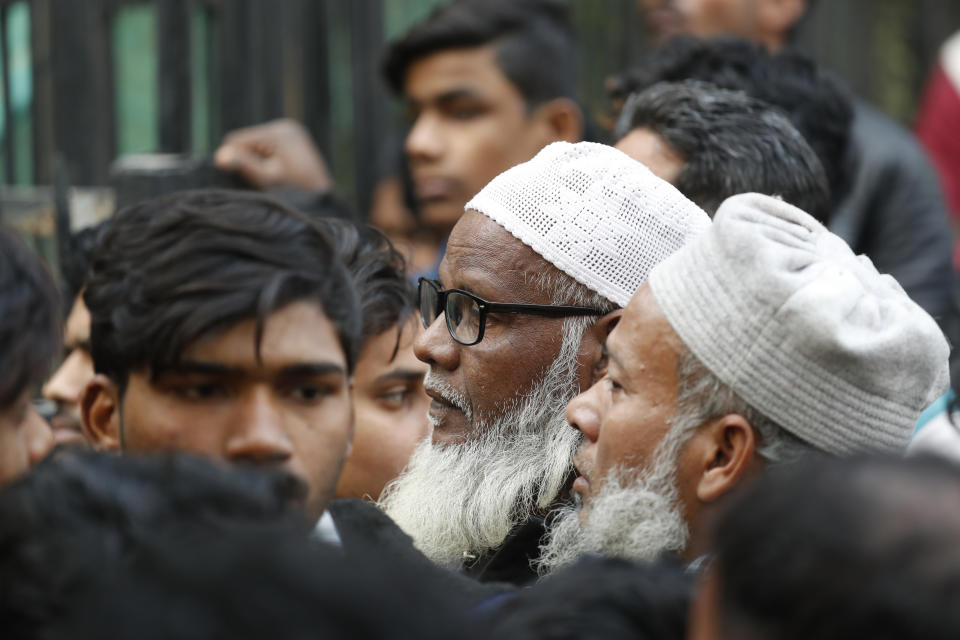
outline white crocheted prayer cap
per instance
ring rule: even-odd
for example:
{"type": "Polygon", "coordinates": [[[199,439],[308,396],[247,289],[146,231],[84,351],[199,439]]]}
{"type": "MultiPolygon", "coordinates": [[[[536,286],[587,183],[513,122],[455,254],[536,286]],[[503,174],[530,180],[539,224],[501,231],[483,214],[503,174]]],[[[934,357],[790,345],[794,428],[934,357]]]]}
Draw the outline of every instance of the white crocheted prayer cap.
{"type": "Polygon", "coordinates": [[[678,336],[704,365],[753,407],[804,441],[835,455],[874,451],[903,452],[919,416],[949,386],[948,345],[936,322],[910,298],[891,276],[879,274],[866,256],[857,257],[845,243],[806,213],[773,197],[744,193],[726,200],[717,212],[711,229],[655,268],[649,279],[653,295],[678,336]]]}
{"type": "Polygon", "coordinates": [[[556,142],[547,146],[531,160],[505,171],[485,186],[465,207],[487,215],[558,268],[617,305],[625,306],[632,295],[645,281],[652,267],[682,246],[711,223],[707,214],[686,198],[670,184],[653,175],[645,166],[612,147],[600,144],[556,142]]]}

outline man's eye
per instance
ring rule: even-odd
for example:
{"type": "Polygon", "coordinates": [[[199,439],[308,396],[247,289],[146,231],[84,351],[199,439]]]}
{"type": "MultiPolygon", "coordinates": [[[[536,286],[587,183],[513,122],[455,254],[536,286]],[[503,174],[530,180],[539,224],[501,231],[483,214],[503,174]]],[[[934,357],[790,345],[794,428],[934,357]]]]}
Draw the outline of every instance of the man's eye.
{"type": "Polygon", "coordinates": [[[175,388],[175,393],[185,399],[193,401],[199,401],[226,396],[228,392],[225,386],[214,383],[209,383],[205,384],[195,384],[179,386],[175,388]]]}
{"type": "Polygon", "coordinates": [[[482,111],[476,108],[459,108],[451,111],[450,116],[459,120],[468,120],[473,119],[481,115],[482,111]]]}
{"type": "Polygon", "coordinates": [[[326,397],[330,392],[329,388],[313,385],[301,385],[290,388],[289,396],[298,401],[306,403],[316,402],[326,397]]]}
{"type": "Polygon", "coordinates": [[[606,380],[610,386],[611,392],[621,391],[622,389],[621,385],[615,380],[608,375],[607,374],[606,380]]]}
{"type": "Polygon", "coordinates": [[[444,112],[447,117],[459,120],[469,120],[478,117],[483,114],[485,110],[480,105],[469,103],[454,103],[446,106],[444,112]]]}
{"type": "Polygon", "coordinates": [[[406,405],[407,400],[410,395],[410,390],[404,388],[384,393],[378,396],[377,400],[387,408],[392,409],[399,409],[406,405]]]}

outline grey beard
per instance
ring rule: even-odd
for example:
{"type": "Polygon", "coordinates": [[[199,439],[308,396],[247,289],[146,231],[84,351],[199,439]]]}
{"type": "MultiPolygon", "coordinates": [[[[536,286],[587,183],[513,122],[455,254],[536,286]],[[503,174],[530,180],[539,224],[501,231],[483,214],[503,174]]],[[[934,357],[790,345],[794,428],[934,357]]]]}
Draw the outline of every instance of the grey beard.
{"type": "Polygon", "coordinates": [[[599,493],[591,498],[591,505],[584,525],[580,521],[580,499],[577,493],[573,504],[565,506],[558,512],[549,525],[546,544],[541,547],[537,568],[539,574],[544,575],[565,566],[588,554],[639,560],[651,560],[667,552],[680,553],[687,547],[689,532],[680,502],[677,484],[677,460],[683,443],[683,431],[673,427],[654,454],[654,465],[637,473],[619,467],[609,473],[599,493]]]}
{"type": "Polygon", "coordinates": [[[566,403],[579,392],[576,379],[577,359],[582,332],[571,335],[565,330],[563,344],[558,356],[532,391],[507,405],[500,418],[488,421],[478,417],[473,427],[474,439],[435,446],[429,437],[417,447],[405,472],[386,487],[378,505],[413,539],[418,549],[437,564],[450,568],[459,568],[466,554],[478,555],[500,546],[511,531],[538,509],[543,510],[553,503],[571,473],[573,455],[580,441],[580,434],[568,425],[565,418],[566,403]]]}

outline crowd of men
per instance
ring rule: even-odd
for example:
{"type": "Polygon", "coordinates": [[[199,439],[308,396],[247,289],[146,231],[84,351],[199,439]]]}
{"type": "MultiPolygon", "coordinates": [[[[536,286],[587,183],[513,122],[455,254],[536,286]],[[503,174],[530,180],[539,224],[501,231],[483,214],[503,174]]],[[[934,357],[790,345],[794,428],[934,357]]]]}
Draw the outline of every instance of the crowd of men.
{"type": "Polygon", "coordinates": [[[805,0],[643,1],[663,43],[641,69],[625,72],[610,87],[619,115],[608,145],[600,143],[576,101],[576,41],[565,4],[547,0],[452,0],[390,45],[384,62],[385,80],[411,106],[399,195],[369,216],[383,231],[347,220],[335,200],[291,198],[290,187],[316,195],[336,188],[322,157],[301,125],[281,120],[230,133],[215,156],[220,167],[244,176],[251,190],[200,189],[170,193],[121,209],[101,225],[74,234],[58,292],[52,275],[11,230],[0,230],[0,624],[5,637],[122,638],[956,638],[960,632],[960,467],[939,454],[958,455],[947,332],[954,323],[950,230],[938,181],[913,137],[847,92],[831,74],[788,48],[791,34],[807,8],[805,0]],[[39,386],[57,411],[41,417],[30,400],[39,386]],[[922,420],[946,398],[949,404],[932,428],[922,420]],[[915,446],[923,429],[937,429],[936,445],[915,446]]]}

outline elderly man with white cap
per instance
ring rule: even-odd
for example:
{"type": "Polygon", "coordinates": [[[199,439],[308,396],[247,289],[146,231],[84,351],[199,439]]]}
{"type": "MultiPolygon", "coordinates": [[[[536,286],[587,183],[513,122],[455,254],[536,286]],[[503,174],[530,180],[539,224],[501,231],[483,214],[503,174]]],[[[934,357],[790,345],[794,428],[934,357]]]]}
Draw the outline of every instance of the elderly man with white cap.
{"type": "Polygon", "coordinates": [[[814,452],[837,456],[866,452],[903,453],[919,415],[948,385],[948,345],[936,322],[906,295],[893,277],[879,274],[867,258],[855,256],[846,244],[803,211],[771,197],[743,193],[725,201],[709,230],[654,268],[647,282],[632,298],[606,342],[607,376],[568,404],[568,422],[586,436],[574,459],[579,475],[572,486],[580,503],[555,519],[539,567],[545,573],[586,553],[648,559],[667,551],[691,560],[703,554],[702,525],[723,498],[743,480],[772,464],[792,461],[814,452]]]}
{"type": "Polygon", "coordinates": [[[385,492],[380,505],[411,536],[419,549],[440,565],[464,570],[478,579],[522,583],[536,576],[532,568],[544,530],[543,518],[572,483],[572,458],[580,437],[567,426],[564,413],[567,402],[594,380],[603,342],[616,320],[618,311],[645,280],[651,268],[710,225],[708,216],[669,184],[653,175],[646,167],[611,147],[589,143],[555,143],[542,150],[534,159],[502,173],[471,200],[449,238],[437,281],[420,280],[420,312],[426,329],[414,344],[418,357],[431,366],[424,385],[433,400],[429,412],[434,434],[416,450],[408,468],[385,492]]]}

